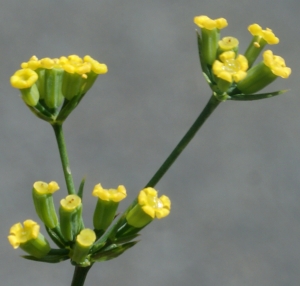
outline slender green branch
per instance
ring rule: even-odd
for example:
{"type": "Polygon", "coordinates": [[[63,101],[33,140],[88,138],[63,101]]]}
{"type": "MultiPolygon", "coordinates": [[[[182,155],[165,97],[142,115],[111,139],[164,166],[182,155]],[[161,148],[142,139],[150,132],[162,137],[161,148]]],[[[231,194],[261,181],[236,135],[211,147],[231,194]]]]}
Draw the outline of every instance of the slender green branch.
{"type": "Polygon", "coordinates": [[[76,194],[75,189],[70,167],[69,162],[66,146],[63,133],[62,124],[53,124],[52,127],[53,127],[57,142],[61,160],[66,183],[68,192],[68,194],[76,194]]]}
{"type": "Polygon", "coordinates": [[[213,94],[205,107],[191,127],[168,157],[161,166],[151,179],[146,185],[146,187],[154,187],[160,180],[181,153],[192,139],[203,124],[206,120],[212,113],[220,103],[222,101],[219,101],[213,94]]]}
{"type": "Polygon", "coordinates": [[[90,266],[86,267],[82,267],[76,266],[74,272],[72,281],[71,286],[83,286],[88,272],[92,266],[92,263],[90,266]]]}

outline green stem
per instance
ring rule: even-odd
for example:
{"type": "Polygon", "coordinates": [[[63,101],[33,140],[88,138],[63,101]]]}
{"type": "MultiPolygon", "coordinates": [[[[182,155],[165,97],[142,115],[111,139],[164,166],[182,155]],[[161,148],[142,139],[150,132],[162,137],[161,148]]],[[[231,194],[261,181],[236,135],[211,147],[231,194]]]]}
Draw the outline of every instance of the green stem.
{"type": "Polygon", "coordinates": [[[185,148],[192,139],[203,124],[221,102],[214,95],[213,94],[205,107],[196,120],[181,140],[175,148],[161,166],[151,179],[146,185],[146,187],[154,187],[159,181],[171,166],[177,158],[185,148]]]}
{"type": "Polygon", "coordinates": [[[86,267],[82,267],[76,266],[74,272],[72,281],[71,286],[83,286],[88,272],[92,266],[92,263],[90,266],[86,267]]]}
{"type": "Polygon", "coordinates": [[[59,151],[63,169],[64,174],[67,187],[68,191],[68,194],[75,194],[75,189],[73,179],[71,172],[66,146],[63,133],[62,124],[58,124],[56,123],[52,125],[52,126],[54,130],[59,151]]]}

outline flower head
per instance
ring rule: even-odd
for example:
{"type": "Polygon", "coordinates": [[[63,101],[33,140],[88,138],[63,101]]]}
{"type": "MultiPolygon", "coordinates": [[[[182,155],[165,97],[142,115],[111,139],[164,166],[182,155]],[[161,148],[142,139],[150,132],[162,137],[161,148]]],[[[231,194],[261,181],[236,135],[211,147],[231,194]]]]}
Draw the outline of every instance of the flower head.
{"type": "Polygon", "coordinates": [[[42,195],[43,194],[52,194],[58,190],[59,190],[59,185],[54,181],[49,182],[49,184],[46,183],[41,181],[38,181],[34,183],[33,187],[36,192],[42,195]]]}
{"type": "Polygon", "coordinates": [[[268,50],[263,53],[263,61],[266,66],[268,66],[274,75],[284,78],[288,78],[291,73],[291,68],[287,67],[286,66],[284,59],[282,57],[274,55],[273,54],[271,50],[268,50]]]}
{"type": "Polygon", "coordinates": [[[145,226],[149,223],[156,218],[160,219],[167,216],[170,212],[171,206],[171,201],[167,196],[163,195],[160,197],[157,196],[157,191],[153,188],[149,187],[140,191],[137,200],[138,203],[131,209],[129,211],[126,216],[126,219],[129,226],[139,229],[145,226]]]}
{"type": "Polygon", "coordinates": [[[83,228],[82,209],[82,205],[81,198],[78,196],[74,194],[66,196],[64,200],[63,198],[60,202],[59,215],[61,232],[65,240],[69,241],[73,241],[73,240],[82,229],[83,228]]]}
{"type": "Polygon", "coordinates": [[[104,188],[100,185],[102,184],[95,185],[92,195],[98,197],[99,197],[99,199],[106,201],[120,202],[122,200],[127,196],[125,187],[122,185],[118,186],[118,188],[116,189],[102,189],[104,188]]]}
{"type": "Polygon", "coordinates": [[[254,36],[258,37],[256,42],[259,46],[259,42],[261,38],[262,39],[267,42],[267,43],[272,45],[275,44],[279,43],[279,38],[277,38],[271,29],[267,28],[264,31],[261,27],[261,26],[255,23],[255,24],[250,25],[248,28],[249,32],[254,36]]]}
{"type": "Polygon", "coordinates": [[[50,250],[50,246],[48,242],[44,237],[39,231],[41,227],[37,223],[31,220],[27,220],[23,222],[24,227],[21,223],[17,223],[11,227],[10,232],[8,239],[13,248],[15,249],[19,247],[31,255],[37,258],[40,258],[46,255],[50,250]]]}
{"type": "Polygon", "coordinates": [[[212,68],[213,72],[217,77],[222,79],[230,83],[239,81],[246,77],[246,70],[248,69],[248,65],[247,60],[244,56],[240,55],[236,56],[234,52],[232,51],[228,51],[223,53],[219,56],[220,60],[216,60],[213,65],[212,68]]]}
{"type": "Polygon", "coordinates": [[[11,85],[16,88],[21,89],[29,88],[30,87],[38,80],[38,76],[37,73],[32,70],[28,68],[24,68],[26,69],[21,69],[15,72],[15,73],[10,79],[11,85]]]}
{"type": "Polygon", "coordinates": [[[107,71],[107,66],[95,60],[87,54],[83,59],[77,55],[70,55],[67,57],[63,56],[59,58],[51,58],[47,57],[40,59],[33,55],[28,61],[21,64],[22,69],[18,71],[12,76],[10,80],[13,87],[20,89],[22,94],[22,98],[25,102],[31,109],[37,116],[51,123],[53,123],[58,117],[60,122],[64,121],[69,114],[74,109],[85,94],[93,85],[99,74],[105,74],[107,71]],[[67,105],[75,96],[75,100],[67,105]]]}
{"type": "Polygon", "coordinates": [[[230,36],[226,37],[223,37],[218,43],[220,50],[224,51],[222,52],[234,50],[238,48],[239,43],[238,39],[230,36]]]}
{"type": "Polygon", "coordinates": [[[262,61],[248,70],[247,75],[245,78],[237,83],[237,87],[242,93],[247,94],[252,94],[262,89],[279,77],[288,78],[291,73],[291,69],[288,67],[286,67],[284,59],[279,56],[273,55],[272,51],[268,50],[263,53],[263,61],[262,61]]]}
{"type": "Polygon", "coordinates": [[[218,43],[220,38],[220,30],[224,28],[228,25],[226,19],[220,18],[213,20],[206,16],[195,16],[193,22],[201,28],[201,37],[198,32],[198,41],[199,47],[201,51],[199,51],[202,68],[204,67],[211,66],[215,60],[217,56],[218,43]]]}
{"type": "Polygon", "coordinates": [[[208,30],[212,30],[216,28],[218,29],[222,29],[226,27],[228,25],[227,20],[223,18],[219,18],[214,20],[204,15],[200,15],[202,16],[198,16],[194,17],[194,23],[200,27],[208,30]]]}
{"type": "Polygon", "coordinates": [[[257,24],[253,24],[248,27],[249,32],[253,35],[253,38],[244,54],[248,61],[249,67],[250,68],[258,57],[262,50],[267,44],[271,44],[271,45],[279,43],[279,40],[272,31],[271,29],[267,28],[264,30],[257,24]]]}
{"type": "Polygon", "coordinates": [[[81,206],[81,198],[79,196],[72,194],[67,196],[65,197],[67,198],[62,199],[60,202],[61,207],[64,211],[68,212],[72,212],[73,211],[80,206],[81,206]]]}
{"type": "Polygon", "coordinates": [[[107,72],[107,70],[108,70],[106,65],[98,62],[88,55],[87,55],[83,58],[84,62],[87,62],[91,64],[91,69],[94,73],[99,74],[103,74],[107,72]]]}
{"type": "Polygon", "coordinates": [[[21,223],[17,223],[12,226],[10,230],[10,234],[8,237],[10,244],[14,247],[12,248],[17,249],[20,245],[21,244],[33,239],[37,238],[39,233],[40,227],[37,223],[31,220],[27,220],[23,223],[24,227],[21,223]]]}
{"type": "Polygon", "coordinates": [[[160,219],[166,216],[170,213],[171,203],[170,199],[167,196],[163,195],[162,196],[158,198],[156,190],[152,188],[148,187],[140,191],[138,198],[138,202],[141,207],[145,213],[149,215],[152,219],[156,218],[160,219]]]}
{"type": "Polygon", "coordinates": [[[74,248],[71,259],[75,262],[79,264],[80,264],[84,263],[87,267],[90,263],[87,258],[87,257],[92,246],[96,239],[96,235],[94,231],[86,228],[86,229],[81,230],[81,232],[77,235],[74,248]]]}
{"type": "Polygon", "coordinates": [[[94,187],[92,195],[98,198],[96,207],[94,212],[93,219],[94,228],[99,231],[101,230],[104,231],[106,230],[114,219],[120,201],[127,197],[125,186],[119,185],[117,189],[105,189],[99,184],[94,187]]]}
{"type": "Polygon", "coordinates": [[[77,235],[76,240],[82,247],[89,247],[95,242],[96,238],[95,232],[93,230],[89,229],[84,229],[77,235]]]}

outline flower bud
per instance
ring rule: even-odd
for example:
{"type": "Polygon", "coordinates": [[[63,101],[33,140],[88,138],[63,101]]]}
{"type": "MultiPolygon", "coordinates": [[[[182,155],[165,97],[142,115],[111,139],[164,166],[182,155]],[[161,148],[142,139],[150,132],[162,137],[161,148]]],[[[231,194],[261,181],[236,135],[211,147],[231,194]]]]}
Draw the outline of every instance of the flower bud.
{"type": "Polygon", "coordinates": [[[72,194],[73,195],[68,195],[66,198],[61,200],[60,203],[59,213],[60,217],[60,224],[61,232],[64,238],[68,241],[73,241],[82,228],[83,223],[82,222],[82,205],[80,197],[76,195],[72,194]]]}
{"type": "Polygon", "coordinates": [[[38,76],[37,73],[30,69],[26,68],[27,69],[22,69],[15,72],[15,73],[10,79],[10,81],[12,86],[19,89],[22,95],[22,98],[26,104],[30,106],[36,106],[39,100],[39,93],[37,87],[34,83],[38,80],[38,76]]]}
{"type": "Polygon", "coordinates": [[[218,43],[218,47],[217,56],[218,56],[224,52],[231,51],[233,51],[237,57],[238,50],[239,44],[239,43],[238,39],[230,36],[226,37],[223,37],[218,43]]]}
{"type": "Polygon", "coordinates": [[[73,252],[71,259],[73,261],[78,264],[85,262],[87,255],[88,255],[91,248],[96,239],[96,235],[94,231],[86,228],[86,229],[81,230],[81,232],[77,235],[73,252]]]}
{"type": "Polygon", "coordinates": [[[116,189],[103,189],[101,184],[97,184],[94,189],[92,195],[98,197],[97,204],[94,213],[93,220],[94,228],[97,230],[101,230],[105,231],[109,226],[113,220],[115,216],[119,203],[122,200],[127,196],[125,187],[121,185],[116,189]]]}
{"type": "Polygon", "coordinates": [[[51,182],[48,184],[44,182],[40,181],[38,181],[33,184],[32,194],[33,196],[33,200],[36,211],[39,217],[46,226],[50,229],[52,229],[58,226],[58,221],[52,195],[55,191],[59,190],[59,185],[55,182],[51,182]]]}
{"type": "Polygon", "coordinates": [[[201,29],[202,38],[201,51],[198,52],[202,54],[202,59],[203,59],[206,65],[210,65],[211,66],[216,59],[217,55],[218,44],[220,36],[220,29],[224,28],[228,25],[226,19],[222,18],[217,19],[213,20],[206,16],[198,16],[194,18],[194,23],[200,27],[201,29]]]}
{"type": "Polygon", "coordinates": [[[61,106],[63,99],[62,88],[63,70],[59,68],[54,68],[50,69],[45,69],[44,78],[44,91],[43,98],[47,107],[52,108],[50,109],[55,108],[55,109],[61,106]]]}

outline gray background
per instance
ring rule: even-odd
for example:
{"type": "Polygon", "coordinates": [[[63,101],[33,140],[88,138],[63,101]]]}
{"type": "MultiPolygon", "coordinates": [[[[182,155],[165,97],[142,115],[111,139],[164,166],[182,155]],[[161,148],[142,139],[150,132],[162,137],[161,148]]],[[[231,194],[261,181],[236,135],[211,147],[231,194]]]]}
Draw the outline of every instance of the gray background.
{"type": "Polygon", "coordinates": [[[294,72],[288,80],[279,79],[266,90],[291,89],[288,93],[276,98],[254,102],[227,102],[220,105],[175,164],[157,186],[158,190],[172,199],[172,212],[168,218],[154,222],[142,232],[141,242],[117,259],[97,264],[92,268],[85,285],[155,285],[248,286],[252,285],[277,286],[300,285],[300,195],[299,191],[300,177],[300,118],[299,75],[300,71],[299,42],[299,19],[300,5],[298,0],[222,0],[151,0],[110,1],[30,0],[2,0],[0,11],[1,40],[0,45],[1,134],[0,141],[1,183],[0,218],[1,231],[0,248],[0,285],[70,285],[72,268],[69,262],[54,265],[28,262],[20,258],[21,250],[13,251],[6,238],[11,224],[30,218],[38,221],[31,199],[31,186],[35,180],[56,180],[61,186],[61,191],[54,196],[57,202],[66,194],[60,163],[52,130],[48,124],[36,118],[26,107],[18,96],[18,91],[10,87],[9,79],[22,61],[26,61],[34,54],[40,58],[74,54],[89,55],[108,65],[109,72],[100,78],[65,124],[65,132],[72,169],[77,186],[84,175],[87,179],[84,212],[85,225],[90,226],[95,200],[90,194],[94,185],[100,182],[107,188],[125,184],[129,196],[119,207],[124,210],[150,178],[196,118],[210,97],[210,91],[202,76],[199,65],[193,16],[204,14],[212,18],[225,17],[230,24],[221,34],[239,37],[241,53],[245,50],[251,38],[247,30],[248,25],[257,22],[263,27],[270,27],[281,40],[280,44],[270,48],[283,57],[294,72]]]}

